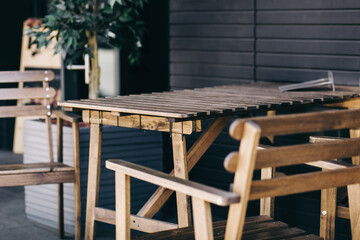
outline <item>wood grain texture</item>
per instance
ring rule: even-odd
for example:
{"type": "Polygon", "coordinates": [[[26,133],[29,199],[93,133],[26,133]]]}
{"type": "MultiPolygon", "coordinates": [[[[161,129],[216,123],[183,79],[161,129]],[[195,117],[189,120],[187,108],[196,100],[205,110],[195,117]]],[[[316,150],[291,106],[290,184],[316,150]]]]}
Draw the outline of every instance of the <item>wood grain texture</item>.
{"type": "Polygon", "coordinates": [[[349,207],[350,219],[351,227],[352,239],[356,239],[360,238],[360,205],[359,201],[360,197],[360,186],[359,182],[356,184],[348,185],[347,188],[348,189],[349,207]]]}
{"type": "Polygon", "coordinates": [[[119,172],[115,172],[115,180],[116,190],[115,188],[116,196],[116,208],[115,206],[116,212],[116,239],[121,240],[130,240],[131,237],[130,232],[130,177],[126,174],[119,172]]]}
{"type": "Polygon", "coordinates": [[[259,143],[260,135],[260,130],[257,125],[250,123],[245,123],[244,128],[241,144],[239,150],[239,160],[234,178],[233,192],[240,194],[241,199],[240,203],[235,203],[230,206],[225,235],[225,239],[240,239],[242,234],[244,225],[247,206],[249,198],[252,178],[256,160],[256,149],[259,143]]]}
{"type": "Polygon", "coordinates": [[[342,169],[338,169],[331,171],[310,173],[302,174],[267,180],[259,181],[254,181],[252,186],[251,195],[250,199],[258,199],[264,197],[275,196],[279,196],[299,193],[304,192],[313,191],[326,188],[338,187],[343,186],[354,184],[360,181],[360,167],[352,167],[350,168],[342,169]]]}
{"type": "Polygon", "coordinates": [[[192,204],[194,211],[194,218],[195,238],[196,240],[201,239],[208,240],[212,240],[214,239],[212,223],[211,209],[209,203],[195,197],[193,197],[192,200],[192,204]]]}
{"type": "MultiPolygon", "coordinates": [[[[136,215],[130,215],[130,223],[131,229],[135,229],[135,230],[147,233],[150,233],[162,231],[173,229],[177,229],[178,225],[176,224],[158,220],[154,219],[141,217],[136,215]]],[[[116,214],[114,210],[111,210],[103,208],[97,207],[95,210],[95,217],[96,221],[104,222],[109,224],[116,225],[115,221],[115,216],[116,214]]]]}
{"type": "Polygon", "coordinates": [[[168,174],[161,172],[132,163],[121,160],[106,160],[106,167],[112,170],[121,172],[133,177],[145,181],[177,191],[179,191],[187,195],[193,196],[207,201],[216,204],[226,206],[234,202],[239,202],[239,195],[235,193],[228,192],[204,185],[171,176],[168,174]]]}
{"type": "MultiPolygon", "coordinates": [[[[309,106],[313,104],[339,102],[349,99],[359,97],[360,88],[354,87],[336,86],[337,92],[327,91],[297,91],[281,93],[278,88],[281,84],[273,83],[259,82],[255,84],[242,84],[227,86],[208,87],[147,94],[139,94],[107,98],[75,100],[59,103],[59,105],[69,108],[88,111],[87,116],[83,114],[84,121],[103,121],[104,124],[134,127],[141,125],[145,129],[160,130],[169,127],[160,118],[172,118],[179,121],[198,119],[209,117],[219,117],[225,115],[233,115],[250,111],[262,111],[285,108],[295,105],[305,105],[309,106]],[[147,119],[151,123],[144,124],[147,119]],[[136,120],[140,115],[142,119],[136,120]],[[110,116],[116,114],[117,116],[110,116]]],[[[208,68],[212,71],[213,67],[209,64],[208,68]]],[[[193,64],[188,65],[193,69],[193,64]]],[[[229,72],[228,68],[223,70],[229,72]]]]}
{"type": "Polygon", "coordinates": [[[4,71],[0,72],[0,83],[4,83],[23,82],[38,82],[45,81],[47,77],[47,81],[51,81],[54,79],[54,75],[55,76],[53,72],[48,70],[43,70],[45,71],[4,71]]]}
{"type": "Polygon", "coordinates": [[[89,160],[88,175],[93,177],[88,178],[88,183],[87,200],[86,207],[85,238],[87,240],[94,239],[96,231],[95,230],[95,208],[97,207],[99,190],[100,175],[101,159],[101,148],[102,130],[102,126],[97,124],[90,124],[90,139],[89,156],[89,160]]]}
{"type": "MultiPolygon", "coordinates": [[[[186,142],[185,135],[172,133],[172,148],[173,152],[174,170],[174,176],[183,179],[188,180],[188,166],[187,159],[186,142]]],[[[179,227],[189,227],[192,223],[191,219],[192,219],[191,215],[190,198],[181,192],[176,192],[177,205],[177,209],[178,223],[179,227]]]]}
{"type": "MultiPolygon", "coordinates": [[[[189,150],[187,154],[188,166],[188,172],[192,169],[200,159],[205,152],[211,145],[219,135],[231,119],[229,115],[228,117],[220,117],[213,121],[201,135],[189,150]]],[[[171,195],[173,191],[159,187],[155,192],[138,212],[138,216],[148,217],[152,217],[156,214],[171,195]]],[[[171,175],[175,174],[173,170],[170,174],[171,175]]]]}
{"type": "MultiPolygon", "coordinates": [[[[330,129],[334,129],[357,128],[360,123],[357,120],[360,115],[360,110],[339,111],[335,110],[336,111],[328,111],[320,115],[317,113],[295,114],[289,114],[285,116],[268,117],[264,117],[252,118],[251,120],[258,124],[262,130],[262,136],[275,135],[279,135],[294,134],[302,132],[314,132],[326,130],[330,129]],[[298,126],[303,126],[300,128],[296,127],[298,126]]],[[[245,120],[239,119],[231,125],[229,132],[231,136],[236,139],[240,139],[242,129],[240,126],[243,121],[247,121],[251,119],[247,119],[245,120]]]]}

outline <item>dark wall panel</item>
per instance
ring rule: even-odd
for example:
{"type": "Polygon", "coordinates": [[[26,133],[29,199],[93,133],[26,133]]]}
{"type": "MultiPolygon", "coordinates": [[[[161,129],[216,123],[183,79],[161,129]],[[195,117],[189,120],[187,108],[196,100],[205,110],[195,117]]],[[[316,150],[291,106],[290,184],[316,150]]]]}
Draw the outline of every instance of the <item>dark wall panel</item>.
{"type": "Polygon", "coordinates": [[[203,0],[199,1],[189,0],[171,0],[170,3],[170,11],[193,11],[216,10],[216,11],[223,10],[253,10],[254,8],[254,1],[252,0],[221,0],[223,1],[215,0],[203,0]]]}
{"type": "Polygon", "coordinates": [[[323,0],[314,1],[272,0],[268,1],[257,0],[256,21],[257,25],[255,43],[256,41],[256,80],[285,81],[298,82],[310,80],[326,76],[329,70],[334,71],[334,79],[337,84],[359,85],[360,72],[360,5],[358,0],[336,1],[323,0]]]}
{"type": "Polygon", "coordinates": [[[353,9],[360,8],[360,1],[354,0],[300,0],[302,1],[296,0],[257,0],[257,8],[269,10],[292,9],[296,10],[307,9],[353,9]]]}
{"type": "Polygon", "coordinates": [[[330,25],[324,26],[326,25],[281,25],[283,26],[275,25],[262,25],[257,25],[257,41],[264,38],[279,39],[312,39],[335,40],[360,40],[360,26],[356,25],[341,25],[343,26],[330,25]]]}
{"type": "Polygon", "coordinates": [[[222,1],[208,0],[201,1],[183,0],[170,0],[169,28],[170,40],[169,39],[170,49],[169,53],[170,57],[170,87],[174,89],[200,87],[217,85],[238,83],[242,81],[248,81],[253,79],[254,71],[254,49],[255,45],[254,40],[255,33],[254,22],[254,0],[226,0],[222,1]]]}

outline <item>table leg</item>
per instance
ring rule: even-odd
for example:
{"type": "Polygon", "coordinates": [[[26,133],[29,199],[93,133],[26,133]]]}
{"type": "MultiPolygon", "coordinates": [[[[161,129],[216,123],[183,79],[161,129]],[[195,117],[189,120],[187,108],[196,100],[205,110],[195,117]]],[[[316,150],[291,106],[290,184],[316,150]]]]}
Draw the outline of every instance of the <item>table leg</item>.
{"type": "Polygon", "coordinates": [[[102,125],[96,124],[90,124],[90,135],[89,158],[88,177],[87,196],[86,215],[85,238],[87,240],[91,240],[95,238],[95,209],[97,205],[98,201],[99,185],[100,181],[101,159],[101,149],[102,129],[102,125]]]}
{"type": "MultiPolygon", "coordinates": [[[[350,137],[353,138],[359,138],[360,136],[360,129],[351,129],[350,132],[350,137]]],[[[360,156],[356,156],[352,157],[352,163],[355,165],[360,165],[360,156]]]]}
{"type": "MultiPolygon", "coordinates": [[[[188,174],[186,144],[185,136],[183,134],[173,133],[172,134],[173,157],[174,163],[174,175],[179,178],[188,179],[188,174]]],[[[177,205],[178,223],[179,227],[186,227],[191,225],[191,212],[189,198],[187,195],[177,192],[176,195],[177,201],[177,205]]]]}
{"type": "MultiPolygon", "coordinates": [[[[213,121],[202,134],[197,140],[194,144],[189,150],[187,154],[187,163],[188,171],[190,171],[200,159],[201,157],[211,145],[218,136],[233,117],[229,116],[224,117],[220,117],[213,121]]],[[[150,198],[144,205],[137,214],[139,216],[150,218],[154,216],[160,209],[168,199],[174,191],[160,187],[159,187],[150,198]]],[[[169,174],[174,176],[174,170],[169,174]]]]}
{"type": "MultiPolygon", "coordinates": [[[[196,141],[193,146],[189,150],[187,156],[188,167],[188,171],[190,171],[200,159],[201,157],[211,145],[230,121],[232,117],[230,115],[225,117],[220,117],[213,121],[201,135],[196,141]]],[[[143,217],[152,218],[160,209],[169,198],[173,192],[172,190],[161,187],[159,187],[144,205],[136,215],[143,217]]],[[[169,174],[174,176],[174,170],[169,174]]]]}

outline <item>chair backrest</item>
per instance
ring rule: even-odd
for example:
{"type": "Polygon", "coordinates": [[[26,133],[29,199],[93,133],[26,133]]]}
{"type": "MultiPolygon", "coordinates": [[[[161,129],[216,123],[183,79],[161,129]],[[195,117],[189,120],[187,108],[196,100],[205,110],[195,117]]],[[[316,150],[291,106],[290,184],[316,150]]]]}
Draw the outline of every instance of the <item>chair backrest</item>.
{"type": "Polygon", "coordinates": [[[4,118],[22,116],[50,116],[51,114],[50,100],[55,96],[56,92],[52,87],[49,87],[49,81],[52,81],[54,78],[54,73],[51,71],[44,70],[46,71],[8,71],[0,72],[0,100],[16,100],[33,99],[37,99],[41,101],[41,105],[18,105],[14,102],[14,106],[0,106],[0,118],[4,118]],[[41,86],[18,88],[18,85],[10,83],[34,83],[36,82],[40,82],[41,86]],[[12,87],[7,87],[10,85],[12,87]]]}
{"type": "MultiPolygon", "coordinates": [[[[335,187],[351,185],[360,198],[360,166],[308,173],[300,173],[288,176],[263,180],[252,180],[254,170],[263,168],[287,166],[319,161],[350,157],[360,155],[360,138],[346,139],[340,139],[326,142],[298,144],[297,145],[258,149],[259,139],[263,136],[274,136],[318,132],[328,130],[334,130],[360,128],[360,110],[335,110],[314,113],[296,114],[245,119],[238,119],[230,126],[230,134],[234,139],[241,140],[239,151],[229,154],[224,163],[226,169],[235,173],[233,191],[240,195],[241,202],[230,206],[226,232],[226,239],[239,239],[242,233],[248,200],[287,195],[335,187]]],[[[353,239],[360,237],[360,221],[351,219],[353,239]]],[[[356,205],[354,210],[350,210],[350,216],[359,216],[360,212],[358,201],[353,201],[356,205]]]]}

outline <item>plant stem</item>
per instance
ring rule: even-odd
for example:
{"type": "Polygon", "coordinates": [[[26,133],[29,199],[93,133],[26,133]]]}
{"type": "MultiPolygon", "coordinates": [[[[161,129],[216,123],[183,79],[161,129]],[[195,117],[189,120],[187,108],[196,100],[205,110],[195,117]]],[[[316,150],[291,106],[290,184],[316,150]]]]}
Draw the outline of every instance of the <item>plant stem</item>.
{"type": "Polygon", "coordinates": [[[90,63],[89,80],[90,78],[89,87],[89,98],[92,99],[97,98],[99,93],[99,86],[100,70],[98,58],[98,50],[97,37],[95,33],[91,34],[89,31],[88,34],[87,32],[89,48],[90,47],[94,50],[92,51],[93,55],[93,58],[91,58],[90,63]]]}
{"type": "MultiPolygon", "coordinates": [[[[91,99],[97,98],[99,94],[99,88],[100,70],[98,56],[97,32],[97,26],[93,25],[94,32],[92,32],[92,33],[88,31],[86,33],[88,40],[88,44],[91,49],[92,47],[93,59],[92,57],[90,63],[89,80],[90,78],[89,87],[89,96],[87,96],[91,99]]],[[[94,0],[94,4],[93,9],[94,15],[98,15],[98,5],[97,0],[94,0]]]]}

